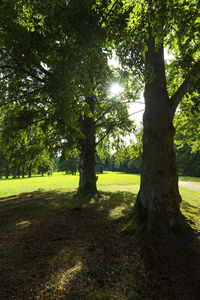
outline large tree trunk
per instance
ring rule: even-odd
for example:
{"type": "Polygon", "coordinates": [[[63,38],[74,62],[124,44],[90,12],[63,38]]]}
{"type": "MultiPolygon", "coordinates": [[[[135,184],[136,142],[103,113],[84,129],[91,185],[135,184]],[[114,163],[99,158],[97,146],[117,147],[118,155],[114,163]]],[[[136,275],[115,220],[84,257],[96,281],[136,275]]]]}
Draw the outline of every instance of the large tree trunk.
{"type": "MultiPolygon", "coordinates": [[[[80,152],[81,150],[80,158],[79,171],[80,175],[79,180],[79,184],[78,193],[90,194],[94,194],[93,195],[97,193],[97,189],[96,184],[97,178],[95,172],[95,164],[96,166],[95,157],[96,148],[95,141],[95,125],[93,117],[90,117],[86,115],[85,116],[80,118],[80,120],[81,130],[84,136],[85,137],[80,140],[80,152]]],[[[88,97],[85,101],[89,104],[92,114],[94,109],[93,104],[94,106],[94,101],[93,97],[88,97]]]]}
{"type": "Polygon", "coordinates": [[[175,108],[169,98],[166,86],[165,70],[164,63],[163,46],[155,50],[155,40],[151,37],[148,42],[148,48],[145,59],[147,71],[144,98],[145,96],[145,111],[143,119],[144,126],[143,141],[143,158],[140,189],[136,203],[136,207],[140,217],[146,222],[147,229],[153,232],[167,233],[178,230],[184,221],[180,211],[180,206],[181,198],[178,187],[178,179],[176,167],[176,160],[173,145],[173,140],[175,132],[173,125],[173,120],[175,108]]]}

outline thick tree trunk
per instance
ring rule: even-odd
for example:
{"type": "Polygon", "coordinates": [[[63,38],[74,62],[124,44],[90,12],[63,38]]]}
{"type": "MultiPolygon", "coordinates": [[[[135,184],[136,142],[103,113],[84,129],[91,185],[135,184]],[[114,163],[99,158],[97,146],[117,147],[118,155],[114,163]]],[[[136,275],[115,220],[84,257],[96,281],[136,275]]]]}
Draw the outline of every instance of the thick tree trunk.
{"type": "MultiPolygon", "coordinates": [[[[95,141],[95,126],[93,117],[90,117],[86,115],[82,118],[80,118],[80,122],[82,133],[84,134],[84,138],[80,140],[80,149],[81,153],[80,156],[79,171],[80,175],[79,180],[79,184],[78,193],[90,194],[94,194],[93,195],[97,193],[97,189],[96,184],[97,178],[95,172],[95,164],[96,166],[95,157],[96,148],[95,141]]],[[[92,97],[90,97],[86,99],[86,100],[89,105],[92,112],[93,112],[93,101],[94,101],[92,97]]]]}
{"type": "Polygon", "coordinates": [[[146,223],[147,229],[153,232],[167,233],[175,231],[183,225],[183,218],[180,211],[180,205],[181,199],[178,188],[178,180],[175,155],[173,147],[173,140],[175,132],[173,125],[173,120],[175,109],[174,105],[170,100],[167,92],[165,75],[163,46],[156,50],[153,38],[149,38],[148,49],[146,53],[146,69],[151,72],[146,76],[145,95],[145,111],[143,119],[144,126],[143,141],[143,159],[141,177],[141,184],[136,203],[136,207],[140,217],[146,223]]]}

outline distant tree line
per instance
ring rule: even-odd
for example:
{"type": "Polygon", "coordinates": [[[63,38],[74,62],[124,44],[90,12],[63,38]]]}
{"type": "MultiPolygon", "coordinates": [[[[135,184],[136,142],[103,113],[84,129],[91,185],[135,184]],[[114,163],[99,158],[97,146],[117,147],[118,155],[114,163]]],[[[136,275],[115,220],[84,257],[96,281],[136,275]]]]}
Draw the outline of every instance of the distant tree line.
{"type": "MultiPolygon", "coordinates": [[[[26,176],[30,177],[34,174],[40,174],[42,177],[45,174],[51,175],[54,171],[63,172],[69,174],[76,175],[79,170],[79,157],[70,156],[64,159],[62,156],[56,158],[51,156],[46,149],[40,152],[36,147],[28,154],[25,152],[17,150],[12,152],[7,156],[0,148],[0,178],[4,177],[7,178],[10,176],[14,178],[23,178],[26,176]]],[[[107,154],[103,160],[97,153],[95,157],[96,163],[95,170],[96,174],[100,174],[106,171],[121,172],[137,174],[141,173],[142,154],[131,151],[134,146],[134,151],[137,144],[134,144],[130,146],[123,148],[112,154],[107,154]]],[[[175,148],[177,159],[177,168],[179,176],[185,176],[200,177],[200,151],[192,152],[190,146],[186,144],[179,147],[177,138],[177,144],[175,148]]]]}
{"type": "Polygon", "coordinates": [[[46,173],[50,176],[55,170],[54,158],[53,160],[44,150],[43,152],[32,155],[32,157],[26,160],[24,153],[20,153],[19,151],[13,152],[13,154],[9,156],[6,156],[0,148],[0,179],[3,177],[7,178],[12,175],[12,178],[20,178],[20,177],[24,178],[25,176],[32,177],[32,174],[41,174],[42,177],[46,173]]]}

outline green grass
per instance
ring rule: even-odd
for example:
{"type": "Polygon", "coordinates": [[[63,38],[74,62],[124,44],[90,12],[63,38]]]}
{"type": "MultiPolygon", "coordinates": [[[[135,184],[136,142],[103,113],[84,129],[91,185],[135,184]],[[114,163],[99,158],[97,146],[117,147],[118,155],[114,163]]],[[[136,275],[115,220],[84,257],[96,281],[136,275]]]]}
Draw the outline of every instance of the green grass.
{"type": "Polygon", "coordinates": [[[200,193],[191,190],[183,187],[180,187],[180,192],[182,197],[181,210],[184,215],[187,219],[191,226],[193,228],[200,232],[200,193]]]}
{"type": "MultiPolygon", "coordinates": [[[[75,191],[78,187],[79,175],[71,175],[60,172],[56,172],[51,176],[47,176],[41,177],[37,175],[32,177],[33,178],[15,179],[9,178],[0,180],[0,197],[5,197],[38,191],[40,192],[51,191],[57,191],[58,193],[69,192],[75,191]]],[[[119,192],[123,192],[137,194],[139,189],[140,175],[121,173],[123,172],[105,172],[102,174],[98,174],[98,179],[97,183],[99,192],[100,191],[116,193],[119,192]]],[[[181,207],[184,214],[188,219],[192,226],[197,229],[200,229],[200,213],[199,215],[200,207],[200,200],[199,193],[188,189],[184,187],[180,187],[180,191],[183,201],[181,207]]],[[[181,180],[194,183],[194,179],[197,185],[199,185],[199,178],[186,177],[182,178],[181,176],[180,180],[181,180]]],[[[125,208],[121,206],[114,209],[116,210],[112,212],[113,216],[125,208]]]]}
{"type": "MultiPolygon", "coordinates": [[[[0,197],[15,195],[22,193],[30,192],[35,191],[47,191],[61,189],[65,189],[68,191],[72,191],[77,189],[79,180],[79,175],[71,175],[63,173],[56,172],[51,176],[46,176],[42,177],[34,176],[32,178],[16,179],[4,179],[0,180],[0,197]]],[[[137,192],[140,179],[139,175],[121,173],[119,172],[104,172],[104,174],[98,174],[98,186],[99,190],[112,191],[126,191],[137,192]]]]}
{"type": "MultiPolygon", "coordinates": [[[[38,191],[39,192],[51,191],[55,191],[59,194],[65,192],[71,192],[76,190],[78,186],[79,179],[79,175],[71,175],[60,172],[55,172],[52,176],[48,176],[40,177],[38,175],[31,177],[33,178],[15,179],[9,178],[0,180],[0,197],[5,197],[38,191]]],[[[136,195],[139,191],[140,175],[121,173],[123,172],[105,172],[102,174],[98,174],[98,179],[97,183],[99,192],[100,191],[116,193],[121,192],[131,193],[136,195]]],[[[200,230],[200,200],[199,193],[188,189],[184,187],[180,187],[180,192],[183,200],[181,206],[182,211],[186,217],[187,217],[193,228],[200,230]]],[[[111,215],[118,215],[124,208],[124,204],[116,207],[111,213],[111,215]]],[[[199,186],[199,178],[186,177],[182,178],[181,176],[180,180],[195,182],[199,186]]]]}

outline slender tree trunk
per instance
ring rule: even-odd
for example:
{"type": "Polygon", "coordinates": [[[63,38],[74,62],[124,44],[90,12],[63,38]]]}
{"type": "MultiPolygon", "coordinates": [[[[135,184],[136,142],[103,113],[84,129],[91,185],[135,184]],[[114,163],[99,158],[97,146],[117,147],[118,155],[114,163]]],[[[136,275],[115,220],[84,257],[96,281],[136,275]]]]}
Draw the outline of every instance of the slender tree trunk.
{"type": "Polygon", "coordinates": [[[145,111],[143,119],[144,126],[143,141],[143,156],[140,191],[137,198],[136,205],[137,210],[141,219],[146,222],[147,229],[153,232],[168,233],[178,230],[183,223],[183,218],[180,211],[181,198],[178,187],[178,179],[176,167],[176,160],[173,145],[173,140],[175,132],[173,125],[173,120],[175,109],[169,98],[166,86],[165,70],[164,63],[163,46],[156,50],[154,39],[151,37],[148,42],[148,48],[145,59],[147,71],[145,89],[145,111]]]}
{"type": "MultiPolygon", "coordinates": [[[[79,171],[80,175],[79,180],[79,184],[78,193],[91,194],[95,194],[97,193],[97,189],[96,184],[97,178],[95,172],[95,164],[96,166],[95,157],[96,150],[95,139],[95,126],[93,117],[90,117],[86,115],[82,118],[80,118],[80,122],[82,133],[84,134],[84,138],[80,140],[80,152],[81,150],[80,158],[79,171]]],[[[92,114],[94,110],[94,101],[93,97],[88,97],[86,100],[90,107],[92,114]]]]}
{"type": "Polygon", "coordinates": [[[17,165],[13,173],[13,179],[16,179],[17,178],[18,170],[18,165],[17,165]]]}
{"type": "Polygon", "coordinates": [[[25,171],[25,167],[23,167],[22,170],[22,178],[24,178],[25,171]]]}
{"type": "Polygon", "coordinates": [[[20,178],[20,165],[18,165],[18,178],[20,178]]]}
{"type": "Polygon", "coordinates": [[[32,171],[32,163],[30,163],[28,173],[28,177],[31,178],[31,177],[32,173],[31,175],[32,171]]]}
{"type": "Polygon", "coordinates": [[[6,179],[8,179],[9,175],[9,163],[7,162],[6,166],[5,175],[6,179]]]}

